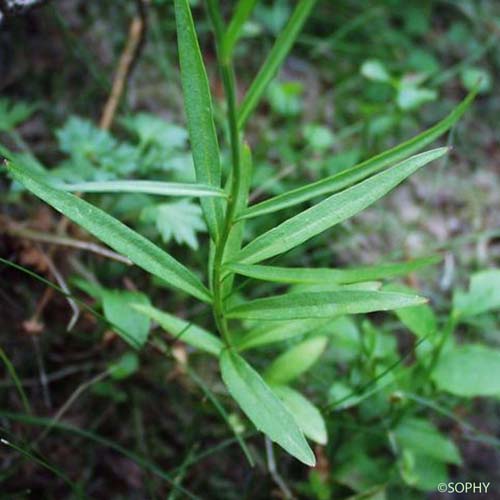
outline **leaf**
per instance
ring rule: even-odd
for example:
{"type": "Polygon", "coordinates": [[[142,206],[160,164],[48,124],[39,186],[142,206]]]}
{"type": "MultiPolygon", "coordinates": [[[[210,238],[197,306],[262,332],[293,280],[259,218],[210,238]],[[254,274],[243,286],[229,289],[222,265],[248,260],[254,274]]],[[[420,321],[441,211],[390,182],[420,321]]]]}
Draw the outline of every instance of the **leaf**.
{"type": "Polygon", "coordinates": [[[177,183],[142,180],[121,180],[117,181],[109,181],[85,182],[69,184],[58,184],[54,186],[59,189],[71,192],[94,193],[133,193],[150,194],[164,196],[208,197],[219,197],[226,198],[227,196],[222,189],[214,188],[210,186],[199,184],[177,183]]]}
{"type": "Polygon", "coordinates": [[[393,431],[397,442],[400,447],[411,450],[413,453],[426,456],[442,462],[458,465],[462,463],[459,451],[454,443],[448,438],[444,436],[427,420],[416,418],[405,418],[393,431]]]}
{"type": "Polygon", "coordinates": [[[429,265],[439,262],[440,256],[421,258],[406,262],[384,263],[378,265],[347,269],[311,268],[293,268],[232,263],[227,264],[226,268],[238,274],[256,279],[273,282],[295,284],[343,284],[363,282],[369,280],[387,279],[408,274],[429,265]]]}
{"type": "Polygon", "coordinates": [[[428,130],[397,146],[363,162],[349,169],[309,184],[284,193],[249,207],[243,216],[247,218],[255,217],[287,208],[320,196],[335,193],[356,183],[406,158],[422,149],[448,131],[462,116],[468,108],[478,92],[474,90],[446,117],[428,130]]]}
{"type": "Polygon", "coordinates": [[[0,99],[0,131],[5,132],[10,131],[29,118],[36,110],[36,106],[22,102],[17,102],[13,103],[6,99],[0,99]]]}
{"type": "Polygon", "coordinates": [[[316,462],[314,455],[292,415],[255,370],[239,355],[227,349],[221,352],[220,363],[222,378],[230,393],[257,429],[265,433],[270,439],[278,444],[293,456],[308,466],[314,466],[316,462]]]}
{"type": "Polygon", "coordinates": [[[243,129],[249,117],[259,102],[268,85],[274,77],[290,50],[315,4],[317,0],[299,0],[299,1],[289,21],[284,29],[279,36],[260,70],[247,93],[240,107],[238,119],[238,128],[243,129]]]}
{"type": "Polygon", "coordinates": [[[294,346],[277,357],[266,370],[264,374],[264,378],[268,383],[277,385],[282,384],[286,384],[295,379],[308,370],[314,365],[326,348],[328,341],[326,337],[319,336],[304,341],[294,346]]]}
{"type": "MultiPolygon", "coordinates": [[[[413,333],[420,339],[428,338],[432,339],[437,331],[437,321],[434,312],[430,306],[426,304],[416,306],[397,310],[396,309],[395,313],[399,320],[413,333]]],[[[387,291],[407,293],[412,293],[413,289],[397,284],[391,284],[383,288],[387,291]]]]}
{"type": "Polygon", "coordinates": [[[170,150],[184,149],[187,144],[188,134],[185,129],[169,122],[153,114],[147,113],[137,113],[123,119],[122,122],[128,130],[136,134],[139,138],[141,145],[155,144],[163,148],[170,150]]]}
{"type": "Polygon", "coordinates": [[[285,252],[295,247],[335,225],[351,217],[372,204],[399,184],[410,175],[425,165],[447,153],[448,148],[439,148],[428,152],[417,155],[352,187],[334,195],[284,222],[276,227],[259,236],[240,251],[237,259],[238,263],[255,263],[285,252]]]}
{"type": "Polygon", "coordinates": [[[300,320],[288,320],[271,324],[267,323],[261,324],[250,330],[236,342],[237,349],[241,351],[287,340],[309,333],[322,326],[328,323],[331,320],[319,319],[302,319],[300,320]]]}
{"type": "Polygon", "coordinates": [[[432,374],[432,378],[439,389],[449,392],[455,395],[465,397],[488,396],[500,396],[500,350],[477,344],[471,344],[458,347],[442,354],[437,365],[432,374]]]}
{"type": "Polygon", "coordinates": [[[301,319],[324,318],[347,314],[367,313],[377,311],[383,311],[425,303],[425,299],[416,295],[411,295],[387,292],[358,291],[348,290],[346,291],[295,293],[291,293],[267,298],[263,298],[237,305],[228,310],[226,316],[230,318],[255,319],[275,321],[289,319],[301,319]]]}
{"type": "Polygon", "coordinates": [[[150,321],[143,315],[138,313],[131,308],[132,303],[150,304],[147,296],[142,293],[127,291],[101,289],[101,296],[103,305],[104,315],[108,321],[120,328],[115,331],[119,335],[134,348],[140,348],[146,343],[150,327],[150,321]]]}
{"type": "Polygon", "coordinates": [[[202,218],[202,212],[200,207],[185,200],[176,202],[170,203],[164,203],[145,207],[141,213],[141,221],[155,223],[158,230],[164,242],[167,243],[173,239],[179,244],[186,244],[194,250],[198,250],[198,242],[196,233],[207,229],[202,218]]]}
{"type": "Polygon", "coordinates": [[[131,352],[127,352],[121,357],[116,361],[112,363],[109,367],[109,371],[113,379],[117,380],[121,380],[127,378],[132,375],[138,370],[139,366],[139,359],[136,353],[131,352]]]}
{"type": "Polygon", "coordinates": [[[235,8],[235,10],[227,29],[224,38],[224,44],[223,55],[226,60],[230,60],[231,58],[237,41],[240,36],[243,26],[251,14],[258,0],[239,0],[235,8]]]}
{"type": "Polygon", "coordinates": [[[438,96],[437,92],[434,90],[423,88],[419,88],[411,86],[403,86],[398,92],[397,99],[397,103],[400,109],[404,111],[417,109],[427,102],[435,101],[438,96]]]}
{"type": "Polygon", "coordinates": [[[456,291],[453,298],[453,314],[460,318],[466,318],[496,310],[500,308],[500,269],[491,269],[477,272],[471,277],[469,291],[467,292],[456,291]]]}
{"type": "Polygon", "coordinates": [[[56,189],[44,183],[43,179],[40,175],[27,171],[14,163],[7,163],[7,170],[17,181],[23,184],[27,189],[118,252],[126,256],[137,265],[152,274],[164,280],[172,286],[180,289],[205,302],[211,302],[210,293],[201,282],[198,277],[172,257],[148,240],[106,213],[81,199],[71,194],[56,189]]]}
{"type": "MultiPolygon", "coordinates": [[[[218,143],[213,118],[212,104],[208,80],[201,54],[188,0],[175,0],[175,9],[181,76],[189,134],[196,173],[197,182],[217,188],[221,188],[221,170],[218,143]]],[[[217,242],[223,222],[223,206],[220,200],[208,197],[201,202],[211,237],[217,242]]]]}
{"type": "Polygon", "coordinates": [[[373,81],[382,82],[386,82],[386,83],[391,81],[391,77],[384,65],[378,60],[372,60],[374,59],[365,61],[362,65],[360,72],[366,78],[373,81]]]}
{"type": "Polygon", "coordinates": [[[132,304],[134,309],[157,323],[170,335],[176,339],[213,355],[218,356],[224,345],[219,338],[191,322],[173,316],[150,305],[138,304],[132,304]]]}
{"type": "Polygon", "coordinates": [[[301,394],[288,386],[271,386],[273,391],[281,400],[285,406],[294,417],[297,424],[306,437],[322,445],[326,445],[328,438],[325,422],[318,408],[301,394]]]}

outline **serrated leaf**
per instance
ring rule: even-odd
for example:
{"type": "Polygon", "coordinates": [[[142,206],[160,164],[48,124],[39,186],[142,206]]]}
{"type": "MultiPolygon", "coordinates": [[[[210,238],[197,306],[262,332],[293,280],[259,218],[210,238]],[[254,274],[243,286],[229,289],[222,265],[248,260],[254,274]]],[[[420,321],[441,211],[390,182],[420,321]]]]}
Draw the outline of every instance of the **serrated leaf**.
{"type": "Polygon", "coordinates": [[[148,272],[164,280],[173,287],[178,288],[191,295],[205,302],[211,302],[211,294],[201,282],[198,277],[172,257],[148,240],[106,213],[83,200],[75,196],[45,184],[43,177],[33,172],[29,171],[14,163],[8,163],[7,169],[14,179],[23,184],[27,189],[118,252],[126,256],[133,262],[148,272]]]}
{"type": "Polygon", "coordinates": [[[297,391],[287,386],[278,385],[280,386],[270,386],[293,416],[297,424],[305,436],[321,445],[325,445],[328,440],[327,432],[325,422],[318,408],[297,391]]]}
{"type": "Polygon", "coordinates": [[[169,150],[178,149],[183,149],[187,145],[188,133],[186,129],[177,125],[171,123],[153,114],[147,113],[139,113],[123,118],[122,122],[128,130],[136,134],[139,138],[141,145],[155,144],[161,147],[169,150]]]}
{"type": "Polygon", "coordinates": [[[299,1],[289,21],[279,36],[256,77],[252,83],[240,107],[238,119],[238,127],[242,129],[251,114],[259,102],[267,87],[274,77],[290,50],[316,2],[316,0],[299,0],[299,1]]]}
{"type": "MultiPolygon", "coordinates": [[[[209,185],[216,188],[221,188],[221,170],[218,143],[213,119],[212,104],[208,80],[200,50],[188,0],[175,0],[175,9],[181,76],[188,127],[193,157],[196,173],[197,182],[209,185]]],[[[203,210],[212,240],[218,241],[223,219],[223,206],[220,200],[208,198],[202,200],[203,210]]]]}
{"type": "Polygon", "coordinates": [[[134,309],[159,324],[163,329],[167,333],[176,339],[213,355],[218,356],[224,345],[219,338],[193,323],[174,316],[158,309],[150,305],[138,304],[132,304],[134,309]]]}
{"type": "Polygon", "coordinates": [[[437,365],[432,374],[432,378],[440,389],[462,397],[491,396],[500,397],[500,350],[482,345],[471,344],[458,347],[442,354],[437,365]]]}
{"type": "Polygon", "coordinates": [[[194,250],[198,250],[197,232],[205,231],[206,226],[202,218],[202,212],[199,206],[193,204],[185,200],[171,203],[166,203],[145,207],[141,213],[141,221],[155,223],[158,230],[164,242],[167,243],[173,239],[179,244],[186,244],[194,250]]]}
{"type": "Polygon", "coordinates": [[[462,116],[468,108],[475,97],[478,90],[474,90],[442,120],[429,129],[407,141],[402,143],[397,146],[363,162],[347,170],[279,195],[249,207],[243,216],[248,218],[255,217],[287,208],[317,197],[338,192],[406,158],[422,149],[448,131],[462,116]]]}
{"type": "Polygon", "coordinates": [[[213,197],[228,198],[223,190],[200,184],[192,183],[182,183],[166,182],[143,180],[121,180],[117,181],[106,181],[86,182],[67,184],[55,184],[59,189],[71,192],[94,193],[121,193],[150,194],[162,196],[208,197],[213,197]]]}
{"type": "Polygon", "coordinates": [[[366,266],[355,268],[340,269],[318,268],[292,268],[271,266],[230,263],[226,265],[227,269],[244,276],[256,279],[273,282],[295,284],[345,284],[362,282],[370,280],[376,280],[387,279],[408,274],[414,271],[439,262],[440,256],[416,259],[406,262],[386,263],[370,266],[366,266]]]}
{"type": "Polygon", "coordinates": [[[252,264],[285,252],[295,247],[337,224],[351,217],[369,206],[386,194],[409,176],[425,165],[447,153],[448,148],[439,148],[415,156],[352,187],[332,196],[286,221],[256,238],[241,250],[236,262],[252,264]]]}
{"type": "Polygon", "coordinates": [[[148,318],[143,315],[138,313],[131,308],[131,304],[136,303],[149,304],[149,300],[147,296],[142,293],[129,291],[101,289],[101,296],[104,314],[107,320],[111,323],[117,326],[116,333],[119,335],[134,348],[141,348],[146,342],[148,337],[150,326],[150,322],[148,318]]]}
{"type": "Polygon", "coordinates": [[[348,290],[344,291],[297,293],[292,293],[266,298],[258,299],[234,306],[225,313],[228,318],[255,319],[274,321],[290,319],[326,318],[346,314],[356,314],[390,310],[425,303],[426,299],[418,296],[388,292],[348,290]]]}
{"type": "Polygon", "coordinates": [[[221,352],[220,363],[222,378],[230,393],[257,429],[265,433],[270,439],[278,444],[293,456],[305,464],[313,467],[316,462],[313,454],[293,416],[262,378],[242,357],[227,349],[221,352]]]}
{"type": "Polygon", "coordinates": [[[318,336],[304,341],[294,346],[277,357],[269,366],[264,373],[264,379],[271,384],[279,385],[280,384],[286,384],[298,377],[313,366],[326,348],[328,341],[327,337],[318,336]]]}

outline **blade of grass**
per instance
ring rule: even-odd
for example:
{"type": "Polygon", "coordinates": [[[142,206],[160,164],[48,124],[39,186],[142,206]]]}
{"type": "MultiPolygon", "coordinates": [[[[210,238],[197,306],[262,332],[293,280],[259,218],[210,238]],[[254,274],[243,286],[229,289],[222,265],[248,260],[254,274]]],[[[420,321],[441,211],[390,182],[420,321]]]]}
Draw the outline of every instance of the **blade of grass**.
{"type": "Polygon", "coordinates": [[[121,180],[119,181],[108,181],[86,182],[71,184],[58,184],[54,186],[59,189],[71,192],[92,193],[140,193],[164,196],[208,197],[212,197],[227,198],[226,193],[221,189],[202,184],[176,183],[141,180],[121,180]]]}
{"type": "Polygon", "coordinates": [[[425,165],[443,156],[448,152],[448,148],[439,148],[412,157],[391,168],[373,176],[354,186],[332,196],[286,221],[256,238],[241,250],[237,257],[237,262],[250,264],[255,263],[285,252],[295,247],[335,225],[351,217],[372,204],[391,190],[412,174],[425,165]]]}
{"type": "Polygon", "coordinates": [[[442,259],[438,256],[431,256],[406,262],[384,263],[377,265],[343,269],[315,268],[292,268],[258,265],[236,264],[232,263],[227,265],[227,269],[241,275],[255,279],[272,282],[292,284],[345,284],[358,283],[373,280],[387,279],[405,275],[422,268],[437,263],[442,259]]]}
{"type": "Polygon", "coordinates": [[[180,485],[176,485],[175,481],[171,475],[166,473],[163,468],[132,452],[115,442],[93,432],[85,430],[69,424],[59,422],[54,425],[52,419],[10,412],[0,409],[0,416],[8,420],[16,421],[28,425],[44,427],[50,427],[54,430],[64,431],[94,442],[98,444],[113,450],[119,454],[124,456],[131,460],[143,469],[151,472],[166,481],[173,487],[177,488],[188,498],[195,500],[200,500],[200,497],[193,494],[188,490],[180,485]]]}
{"type": "Polygon", "coordinates": [[[148,272],[164,280],[172,286],[181,290],[205,302],[211,302],[210,293],[196,275],[150,241],[108,214],[76,196],[57,189],[46,184],[40,175],[29,171],[14,163],[7,163],[7,169],[13,178],[23,184],[27,189],[57,210],[118,252],[126,256],[134,263],[148,272]]]}
{"type": "Polygon", "coordinates": [[[425,303],[426,299],[419,296],[390,292],[366,291],[347,290],[343,291],[292,293],[255,300],[234,306],[226,312],[228,318],[250,319],[274,321],[290,319],[302,319],[325,318],[349,314],[356,314],[390,310],[417,305],[425,303]]]}
{"type": "Polygon", "coordinates": [[[31,414],[32,410],[28,399],[24,390],[21,382],[18,376],[14,366],[2,348],[0,346],[0,360],[2,360],[14,384],[19,395],[23,405],[26,413],[31,414]]]}
{"type": "Polygon", "coordinates": [[[244,218],[256,217],[284,209],[323,195],[335,193],[350,186],[416,153],[448,131],[461,118],[476,96],[477,90],[473,90],[448,116],[429,129],[407,141],[393,148],[363,162],[347,170],[279,195],[249,207],[243,215],[244,218]]]}
{"type": "Polygon", "coordinates": [[[278,38],[255,79],[249,89],[240,107],[238,118],[238,129],[243,129],[249,117],[258,104],[264,92],[271,81],[274,77],[290,50],[308,17],[317,0],[300,0],[285,28],[278,38]]]}
{"type": "Polygon", "coordinates": [[[37,456],[30,451],[19,446],[11,441],[4,438],[0,438],[0,444],[8,447],[14,450],[29,460],[39,465],[48,470],[61,479],[70,487],[77,498],[82,499],[86,497],[81,490],[81,486],[78,485],[72,482],[67,475],[56,467],[52,465],[45,460],[37,456]]]}
{"type": "MultiPolygon", "coordinates": [[[[217,188],[221,188],[221,171],[219,149],[213,117],[212,104],[208,79],[201,53],[188,0],[175,0],[175,11],[180,65],[186,115],[197,181],[217,188]]],[[[208,198],[201,201],[202,206],[211,237],[216,243],[219,239],[223,222],[223,206],[220,200],[213,198],[208,198]]]]}

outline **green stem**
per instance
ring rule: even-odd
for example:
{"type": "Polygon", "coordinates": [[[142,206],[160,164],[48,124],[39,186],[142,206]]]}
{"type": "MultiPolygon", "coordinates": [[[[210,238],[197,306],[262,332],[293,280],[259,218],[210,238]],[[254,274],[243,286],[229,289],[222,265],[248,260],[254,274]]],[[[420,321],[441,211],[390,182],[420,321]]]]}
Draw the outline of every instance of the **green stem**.
{"type": "Polygon", "coordinates": [[[231,346],[231,339],[227,321],[224,314],[224,299],[222,291],[222,284],[224,277],[222,273],[222,268],[225,250],[231,230],[234,224],[238,199],[241,191],[242,177],[241,173],[240,140],[237,121],[236,85],[232,61],[226,58],[223,53],[224,26],[220,13],[220,9],[217,0],[207,0],[208,12],[214,28],[220,71],[227,103],[227,110],[231,147],[232,165],[230,190],[222,233],[216,245],[213,267],[213,277],[212,281],[214,305],[214,316],[218,328],[227,345],[231,346]]]}

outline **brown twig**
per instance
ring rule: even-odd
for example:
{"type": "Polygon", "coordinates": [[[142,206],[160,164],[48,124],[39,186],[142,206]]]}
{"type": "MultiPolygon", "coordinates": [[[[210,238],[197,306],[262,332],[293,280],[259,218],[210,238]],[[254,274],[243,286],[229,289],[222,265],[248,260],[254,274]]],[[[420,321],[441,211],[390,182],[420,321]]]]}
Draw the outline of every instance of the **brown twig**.
{"type": "Polygon", "coordinates": [[[147,0],[137,0],[138,9],[136,14],[130,24],[127,41],[118,63],[117,69],[114,77],[111,92],[105,105],[100,122],[100,127],[105,130],[109,130],[113,122],[118,107],[136,62],[139,58],[145,37],[146,23],[146,10],[147,0]]]}
{"type": "MultiPolygon", "coordinates": [[[[75,248],[91,252],[123,263],[129,265],[134,264],[128,258],[121,255],[95,243],[80,240],[68,237],[53,235],[38,231],[14,226],[6,227],[6,233],[11,235],[36,241],[75,248]]],[[[67,220],[66,218],[61,220],[67,220]]]]}

